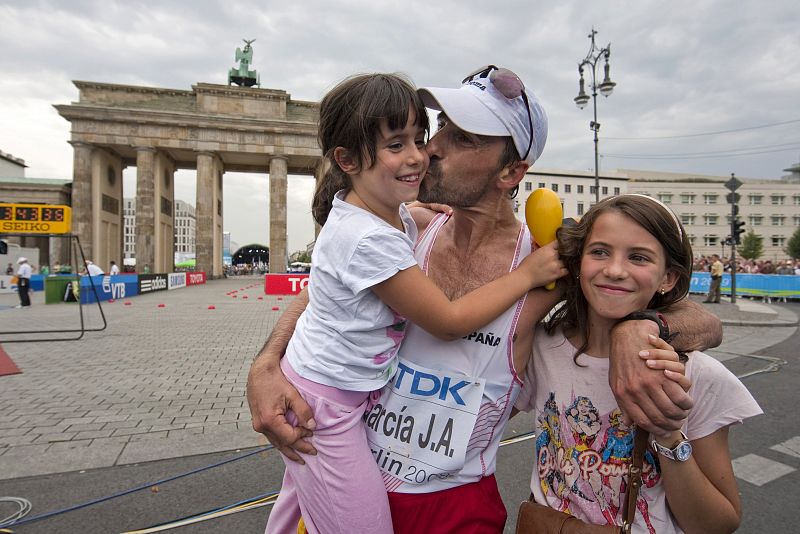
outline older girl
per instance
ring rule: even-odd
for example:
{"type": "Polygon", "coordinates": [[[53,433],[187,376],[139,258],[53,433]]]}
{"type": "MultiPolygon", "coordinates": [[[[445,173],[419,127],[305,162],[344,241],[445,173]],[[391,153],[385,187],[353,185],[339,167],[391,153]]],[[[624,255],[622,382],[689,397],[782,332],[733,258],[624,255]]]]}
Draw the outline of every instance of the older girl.
{"type": "MultiPolygon", "coordinates": [[[[607,381],[610,346],[609,337],[612,327],[632,312],[665,307],[687,295],[690,281],[692,254],[687,235],[675,215],[664,204],[644,195],[623,195],[604,200],[590,209],[577,226],[560,229],[558,237],[560,255],[570,273],[566,304],[536,333],[533,363],[528,366],[525,386],[516,407],[535,411],[537,431],[536,461],[531,484],[532,496],[538,502],[596,524],[620,525],[636,428],[626,426],[607,381]]],[[[729,426],[762,412],[743,384],[716,359],[699,352],[690,352],[684,368],[668,343],[653,338],[654,349],[641,354],[651,367],[661,369],[678,382],[690,380],[694,405],[681,429],[666,436],[650,436],[643,468],[643,483],[637,502],[633,532],[731,532],[739,526],[741,507],[728,448],[729,426]]]]}

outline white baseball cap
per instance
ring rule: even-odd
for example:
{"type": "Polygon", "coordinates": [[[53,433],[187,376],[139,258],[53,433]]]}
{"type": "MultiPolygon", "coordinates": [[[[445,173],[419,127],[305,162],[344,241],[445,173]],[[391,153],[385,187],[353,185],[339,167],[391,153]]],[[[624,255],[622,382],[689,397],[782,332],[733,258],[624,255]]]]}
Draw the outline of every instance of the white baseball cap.
{"type": "Polygon", "coordinates": [[[452,122],[462,130],[479,135],[512,137],[521,158],[531,164],[537,160],[543,151],[546,142],[548,126],[547,117],[538,99],[513,72],[490,65],[467,77],[460,88],[445,88],[425,87],[417,90],[426,107],[444,112],[452,122]]]}
{"type": "Polygon", "coordinates": [[[20,264],[24,263],[28,261],[28,259],[24,257],[19,257],[17,261],[18,264],[20,264]]]}

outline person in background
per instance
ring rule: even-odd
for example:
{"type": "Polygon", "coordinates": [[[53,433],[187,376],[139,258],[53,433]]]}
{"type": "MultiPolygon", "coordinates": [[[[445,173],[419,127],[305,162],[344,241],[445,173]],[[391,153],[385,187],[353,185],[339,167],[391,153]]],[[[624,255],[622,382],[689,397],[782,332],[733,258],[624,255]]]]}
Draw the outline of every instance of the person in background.
{"type": "Polygon", "coordinates": [[[85,265],[86,263],[86,270],[88,275],[91,276],[101,275],[105,274],[104,271],[90,260],[86,260],[85,265]]]}
{"type": "Polygon", "coordinates": [[[9,262],[5,273],[7,275],[13,275],[14,273],[13,263],[9,262]]]}
{"type": "Polygon", "coordinates": [[[708,303],[720,303],[720,298],[721,294],[720,290],[723,272],[724,272],[724,267],[720,259],[719,255],[713,253],[712,257],[713,261],[710,268],[711,284],[706,298],[703,302],[708,303]]]}
{"type": "Polygon", "coordinates": [[[120,270],[116,263],[112,260],[110,263],[110,269],[109,274],[112,275],[116,275],[120,274],[120,270]]]}
{"type": "Polygon", "coordinates": [[[23,308],[31,306],[30,295],[30,280],[32,273],[32,269],[26,257],[20,257],[17,261],[19,266],[16,275],[18,278],[17,285],[20,304],[16,308],[23,308]]]}

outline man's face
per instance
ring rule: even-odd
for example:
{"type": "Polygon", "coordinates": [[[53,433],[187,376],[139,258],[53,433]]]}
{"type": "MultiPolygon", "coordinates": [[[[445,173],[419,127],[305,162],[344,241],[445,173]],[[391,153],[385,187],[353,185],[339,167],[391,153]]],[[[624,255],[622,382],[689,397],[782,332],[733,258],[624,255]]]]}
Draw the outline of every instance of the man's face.
{"type": "Polygon", "coordinates": [[[428,143],[426,149],[430,157],[429,169],[421,184],[418,199],[423,202],[440,202],[455,207],[470,207],[476,205],[485,195],[492,185],[492,179],[501,171],[499,163],[505,147],[505,138],[501,137],[478,136],[461,130],[440,113],[438,119],[438,131],[428,143]]]}

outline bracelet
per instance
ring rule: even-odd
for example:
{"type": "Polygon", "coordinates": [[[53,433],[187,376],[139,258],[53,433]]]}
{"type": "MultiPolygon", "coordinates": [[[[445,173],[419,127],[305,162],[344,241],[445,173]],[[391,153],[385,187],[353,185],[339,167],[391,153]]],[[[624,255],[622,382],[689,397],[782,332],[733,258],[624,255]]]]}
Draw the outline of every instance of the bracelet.
{"type": "Polygon", "coordinates": [[[620,319],[620,322],[631,320],[649,320],[654,322],[658,325],[660,338],[665,341],[669,341],[671,337],[669,327],[666,319],[663,314],[655,310],[649,309],[644,309],[646,310],[635,311],[620,319]]]}

